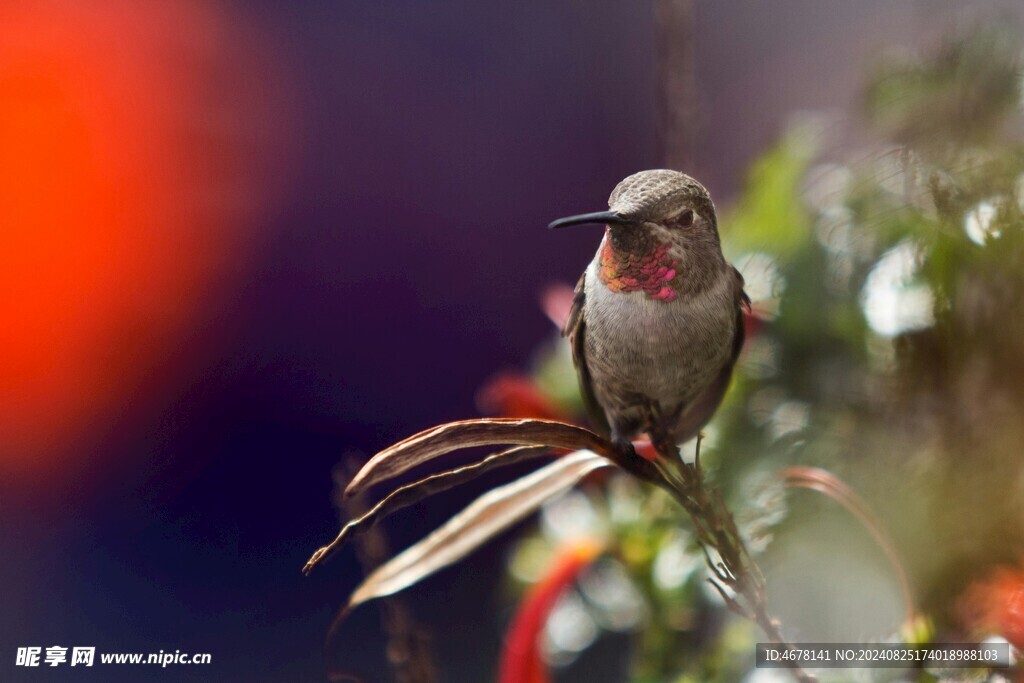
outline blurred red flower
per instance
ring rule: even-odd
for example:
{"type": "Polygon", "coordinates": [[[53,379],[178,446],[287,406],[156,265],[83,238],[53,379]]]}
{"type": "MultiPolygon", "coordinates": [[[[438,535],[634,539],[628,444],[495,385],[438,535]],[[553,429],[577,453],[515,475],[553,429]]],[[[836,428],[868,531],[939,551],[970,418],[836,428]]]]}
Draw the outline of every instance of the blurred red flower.
{"type": "Polygon", "coordinates": [[[961,600],[960,609],[966,624],[973,629],[994,632],[1003,637],[1016,647],[1024,649],[1024,563],[1015,567],[999,567],[983,580],[974,583],[965,593],[961,600]]]}
{"type": "Polygon", "coordinates": [[[549,615],[560,596],[594,560],[603,548],[595,541],[587,539],[573,541],[562,548],[553,560],[542,578],[530,588],[520,605],[507,633],[500,666],[499,683],[547,683],[550,679],[549,672],[540,655],[540,637],[549,615]]]}
{"type": "Polygon", "coordinates": [[[496,375],[487,381],[477,394],[477,405],[485,415],[515,418],[534,418],[573,421],[567,413],[552,402],[531,377],[517,372],[505,372],[496,375]]]}

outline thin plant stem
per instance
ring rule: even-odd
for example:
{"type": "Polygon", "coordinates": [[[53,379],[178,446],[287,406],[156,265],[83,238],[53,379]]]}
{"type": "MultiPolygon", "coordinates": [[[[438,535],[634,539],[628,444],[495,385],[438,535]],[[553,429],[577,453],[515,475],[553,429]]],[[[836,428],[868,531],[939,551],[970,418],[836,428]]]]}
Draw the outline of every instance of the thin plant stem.
{"type": "MultiPolygon", "coordinates": [[[[652,433],[652,442],[664,463],[675,463],[676,476],[666,477],[663,486],[684,509],[692,520],[709,569],[714,577],[708,580],[718,591],[731,611],[756,623],[772,642],[788,650],[796,649],[783,636],[779,621],[771,616],[768,607],[766,582],[763,574],[749,552],[735,522],[720,493],[706,483],[699,466],[700,439],[697,444],[698,455],[693,464],[684,462],[677,445],[670,439],[658,437],[652,433]],[[721,560],[715,561],[709,549],[713,549],[721,560]]],[[[795,663],[787,668],[800,683],[810,683],[817,680],[795,663]]]]}
{"type": "MultiPolygon", "coordinates": [[[[396,680],[400,683],[438,683],[439,672],[428,634],[416,620],[410,607],[399,597],[392,596],[383,600],[381,604],[381,621],[388,640],[386,649],[388,661],[396,680]]],[[[358,559],[368,573],[388,559],[391,553],[387,537],[379,527],[371,529],[355,540],[355,545],[358,559]]],[[[338,494],[336,502],[349,518],[357,518],[366,513],[367,505],[362,496],[346,498],[338,494]]],[[[357,470],[349,459],[336,474],[339,492],[352,478],[357,470]]],[[[340,619],[336,619],[327,640],[330,641],[340,619]]]]}

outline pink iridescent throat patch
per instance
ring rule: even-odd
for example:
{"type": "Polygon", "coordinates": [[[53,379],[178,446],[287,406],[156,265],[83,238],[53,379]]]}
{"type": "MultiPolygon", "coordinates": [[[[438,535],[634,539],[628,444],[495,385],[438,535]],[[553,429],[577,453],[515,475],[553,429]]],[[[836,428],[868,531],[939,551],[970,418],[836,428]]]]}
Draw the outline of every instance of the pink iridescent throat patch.
{"type": "Polygon", "coordinates": [[[601,245],[599,275],[602,282],[613,292],[625,292],[642,291],[652,299],[669,302],[677,298],[679,284],[677,280],[679,261],[669,255],[670,244],[660,244],[645,254],[623,253],[613,249],[610,240],[606,239],[601,245]]]}

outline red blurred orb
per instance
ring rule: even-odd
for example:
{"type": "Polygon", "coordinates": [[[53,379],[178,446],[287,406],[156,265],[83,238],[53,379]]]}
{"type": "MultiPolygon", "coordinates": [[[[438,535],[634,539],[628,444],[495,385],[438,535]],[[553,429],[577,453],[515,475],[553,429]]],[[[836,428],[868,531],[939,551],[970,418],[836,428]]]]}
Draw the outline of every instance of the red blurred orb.
{"type": "Polygon", "coordinates": [[[283,150],[287,118],[272,60],[240,33],[238,18],[226,15],[216,4],[196,2],[152,3],[49,1],[0,4],[0,320],[0,468],[22,469],[43,465],[48,456],[76,450],[87,435],[100,432],[135,396],[139,383],[179,341],[210,288],[224,284],[224,265],[245,255],[243,230],[255,213],[266,209],[269,174],[258,169],[282,164],[267,158],[283,150]]]}

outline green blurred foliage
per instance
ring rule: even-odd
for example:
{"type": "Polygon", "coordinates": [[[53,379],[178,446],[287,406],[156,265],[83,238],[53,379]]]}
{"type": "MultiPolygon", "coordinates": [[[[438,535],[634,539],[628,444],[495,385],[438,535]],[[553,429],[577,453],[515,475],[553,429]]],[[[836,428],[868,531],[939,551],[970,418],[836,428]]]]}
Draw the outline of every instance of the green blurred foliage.
{"type": "MultiPolygon", "coordinates": [[[[1019,562],[1024,554],[1024,168],[1020,37],[1005,27],[982,26],[949,39],[923,57],[889,57],[866,80],[863,111],[874,138],[869,148],[820,150],[835,128],[804,118],[752,165],[741,197],[721,214],[723,242],[745,276],[759,316],[725,404],[709,429],[701,457],[715,484],[725,491],[767,573],[773,607],[794,639],[806,641],[891,639],[954,640],[985,636],[963,620],[962,593],[995,565],[1019,562]],[[860,494],[886,526],[909,577],[917,614],[908,621],[893,570],[870,533],[833,500],[805,490],[783,492],[777,473],[792,464],[828,468],[860,494]]],[[[705,582],[707,574],[683,513],[658,492],[643,492],[635,517],[600,516],[615,557],[644,599],[646,617],[635,629],[634,681],[740,681],[751,667],[755,628],[729,614],[705,582]],[[690,569],[672,575],[672,562],[690,569]]],[[[565,403],[575,388],[567,354],[551,350],[539,363],[542,386],[565,403]]],[[[623,488],[599,486],[586,491],[596,509],[622,508],[623,488]]],[[[851,680],[834,670],[822,680],[851,680]]]]}

